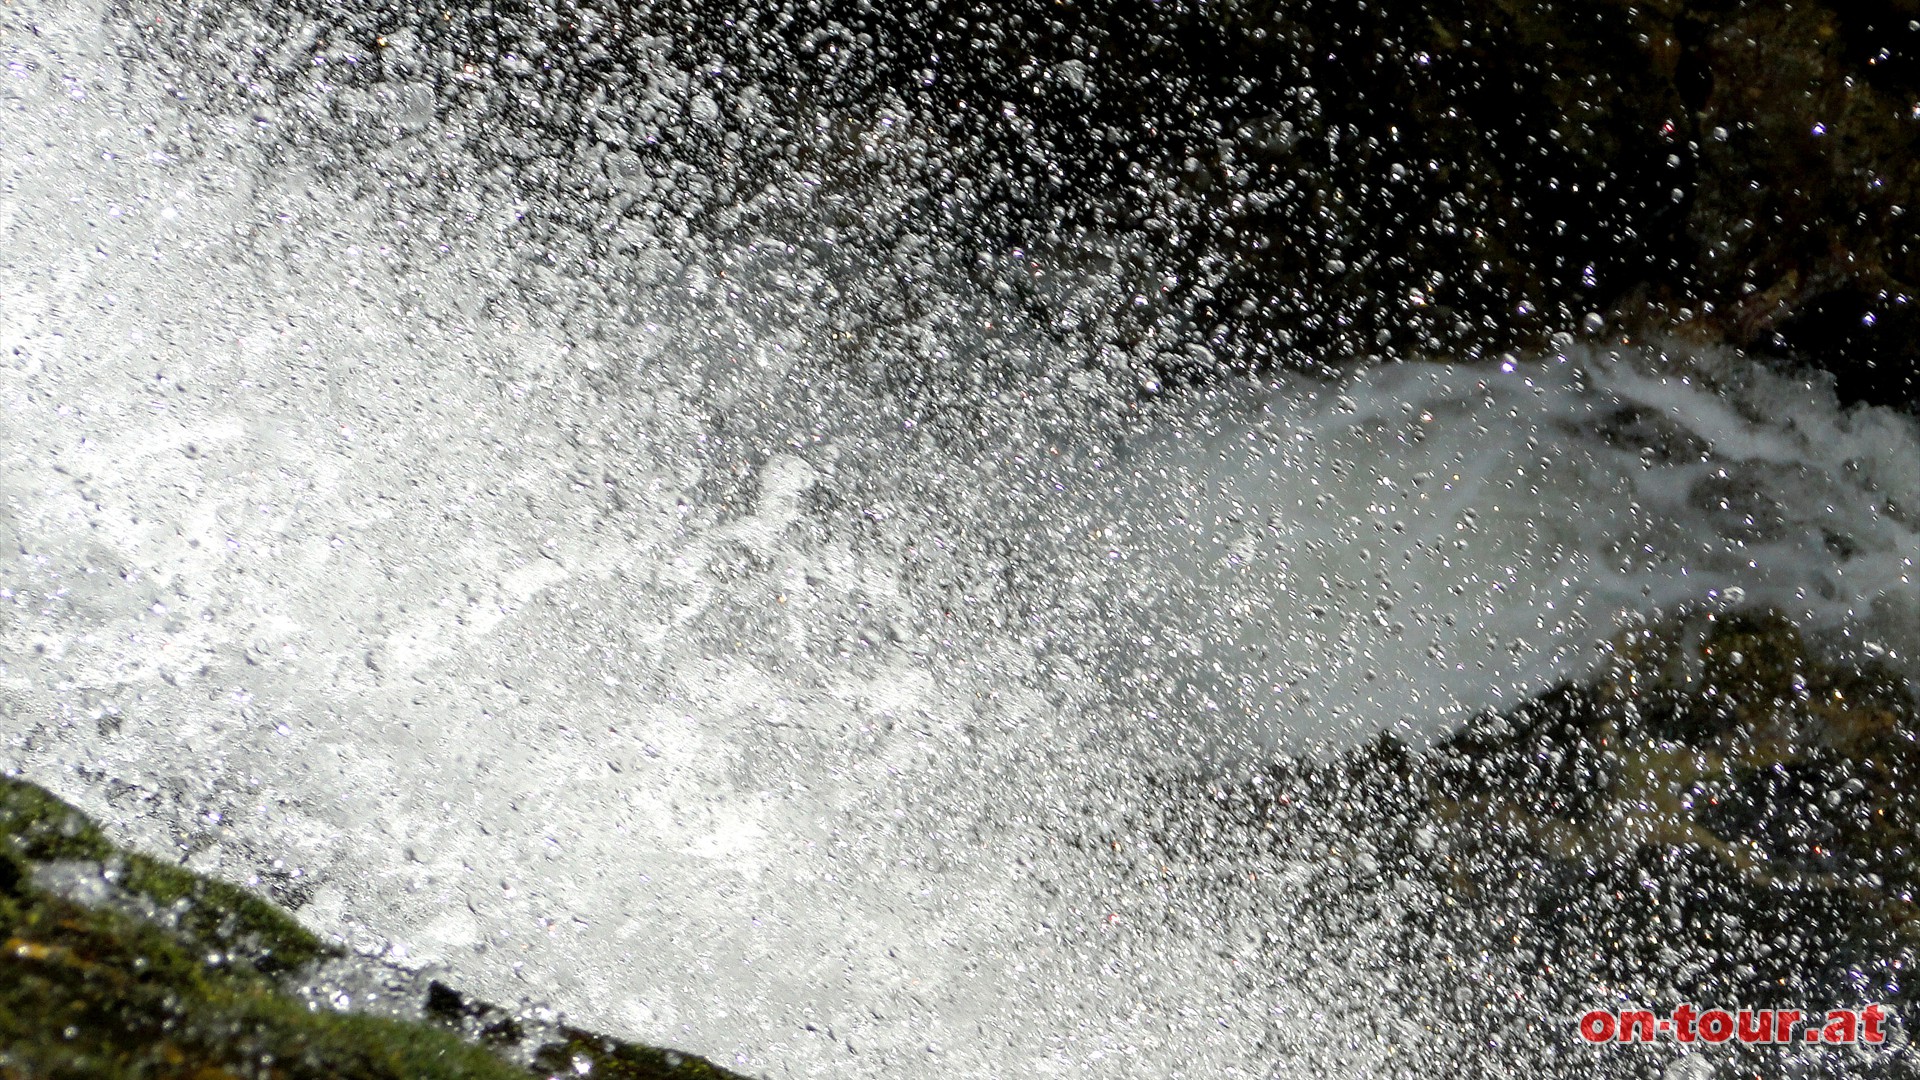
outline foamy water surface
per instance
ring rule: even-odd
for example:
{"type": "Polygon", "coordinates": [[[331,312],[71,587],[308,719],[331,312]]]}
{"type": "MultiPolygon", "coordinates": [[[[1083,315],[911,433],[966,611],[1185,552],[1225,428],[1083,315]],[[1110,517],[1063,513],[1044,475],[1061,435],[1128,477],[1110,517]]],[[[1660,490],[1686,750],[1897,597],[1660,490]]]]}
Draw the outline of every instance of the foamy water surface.
{"type": "Polygon", "coordinates": [[[1,18],[0,225],[0,693],[6,765],[76,801],[131,841],[298,902],[301,920],[372,955],[437,969],[483,997],[544,1002],[579,1022],[777,1076],[1231,1075],[1364,1070],[1393,1051],[1327,1032],[1325,1014],[1378,988],[1363,934],[1304,968],[1275,945],[1163,909],[1210,905],[1284,927],[1298,877],[1269,866],[1230,896],[1171,895],[1064,844],[1089,817],[1126,812],[1141,775],[1173,759],[1228,770],[1280,750],[1345,746],[1391,728],[1416,741],[1586,668],[1626,619],[1686,602],[1777,605],[1845,647],[1914,666],[1920,438],[1908,417],[1839,408],[1823,383],[1764,372],[1711,350],[1586,342],[1493,366],[1419,362],[1149,399],[1071,379],[1110,421],[1068,424],[1016,396],[987,402],[971,435],[917,431],[911,402],[877,401],[832,351],[763,314],[773,270],[713,286],[693,254],[619,335],[577,336],[551,311],[474,303],[474,293],[522,259],[510,205],[448,209],[439,259],[404,258],[370,198],[340,180],[259,165],[245,117],[182,118],[147,68],[115,51],[113,24],[87,4],[23,4],[1,18]],[[222,154],[170,152],[188,122],[230,136],[222,154]],[[1277,1030],[1298,1056],[1268,1057],[1277,1030]]]}

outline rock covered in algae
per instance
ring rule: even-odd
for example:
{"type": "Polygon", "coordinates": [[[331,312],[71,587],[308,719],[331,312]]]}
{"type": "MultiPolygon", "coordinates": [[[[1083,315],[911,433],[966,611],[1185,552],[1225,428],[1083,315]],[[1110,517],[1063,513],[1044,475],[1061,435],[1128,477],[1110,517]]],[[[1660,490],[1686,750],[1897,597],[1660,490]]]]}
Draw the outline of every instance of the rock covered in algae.
{"type": "Polygon", "coordinates": [[[189,1077],[198,1080],[500,1080],[587,1075],[633,1080],[717,1080],[734,1075],[699,1057],[635,1045],[569,1027],[520,1023],[501,1010],[470,1002],[436,982],[421,990],[414,1018],[346,1013],[318,1007],[295,991],[297,977],[346,960],[275,906],[241,889],[111,845],[93,821],[37,786],[0,776],[0,1077],[45,1080],[189,1077]]]}

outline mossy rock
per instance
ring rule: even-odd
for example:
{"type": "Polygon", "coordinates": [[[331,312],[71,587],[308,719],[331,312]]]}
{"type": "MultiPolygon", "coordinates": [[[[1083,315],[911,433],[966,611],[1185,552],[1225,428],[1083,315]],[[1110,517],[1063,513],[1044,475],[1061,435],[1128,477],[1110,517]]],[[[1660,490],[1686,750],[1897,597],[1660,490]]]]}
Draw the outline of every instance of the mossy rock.
{"type": "Polygon", "coordinates": [[[37,786],[0,776],[0,1079],[103,1080],[176,1077],[197,1080],[515,1080],[578,1073],[582,1061],[597,1074],[632,1080],[712,1080],[735,1076],[699,1057],[643,1047],[565,1027],[528,1046],[527,1031],[493,1007],[463,1005],[449,1017],[444,986],[427,994],[425,1023],[315,1009],[287,989],[287,977],[341,955],[269,903],[243,890],[111,845],[93,821],[37,786]],[[458,1019],[475,1009],[498,1015],[493,1038],[470,1038],[458,1019]],[[60,882],[87,882],[86,890],[59,889],[60,882]],[[64,893],[86,891],[85,903],[64,893]]]}

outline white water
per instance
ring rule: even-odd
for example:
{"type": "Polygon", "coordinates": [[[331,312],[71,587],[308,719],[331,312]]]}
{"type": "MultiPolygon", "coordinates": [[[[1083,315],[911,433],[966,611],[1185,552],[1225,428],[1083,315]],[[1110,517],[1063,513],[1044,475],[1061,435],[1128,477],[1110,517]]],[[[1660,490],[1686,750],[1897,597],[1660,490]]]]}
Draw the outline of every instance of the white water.
{"type": "Polygon", "coordinates": [[[1896,416],[1866,410],[1843,416],[1822,388],[1753,372],[1715,391],[1735,373],[1728,356],[1571,346],[1555,357],[1492,368],[1413,363],[1369,370],[1334,388],[1284,384],[1263,396],[1229,393],[1179,401],[1160,429],[1085,464],[1071,481],[1078,521],[1093,520],[1126,566],[1120,590],[1087,601],[1119,612],[1117,636],[1132,643],[1113,677],[1173,695],[1143,704],[1163,722],[1233,746],[1359,741],[1386,727],[1418,740],[1479,709],[1507,704],[1589,666],[1608,637],[1633,615],[1695,602],[1774,605],[1810,628],[1865,628],[1864,651],[1912,667],[1916,531],[1911,512],[1920,481],[1913,426],[1896,416]]]}
{"type": "Polygon", "coordinates": [[[1122,426],[1063,431],[1017,401],[984,403],[986,435],[927,438],[866,400],[824,349],[753,316],[756,281],[657,296],[660,316],[615,339],[578,341],[540,312],[481,307],[472,294],[520,259],[510,208],[478,200],[437,222],[450,251],[434,266],[401,266],[375,208],[337,182],[260,168],[236,119],[229,154],[175,161],[163,150],[181,122],[142,67],[115,58],[98,13],[82,5],[14,5],[5,10],[0,275],[0,685],[7,765],[68,795],[147,848],[182,851],[195,868],[292,889],[310,926],[402,963],[438,965],[482,997],[546,1000],[576,1021],[778,1076],[1350,1074],[1397,1052],[1383,1037],[1348,1042],[1317,1019],[1384,986],[1363,932],[1307,964],[1244,929],[1284,927],[1302,869],[1259,868],[1231,895],[1178,894],[1122,877],[1064,842],[1127,806],[1134,779],[1170,747],[1225,767],[1276,746],[1350,742],[1392,725],[1417,736],[1585,666],[1624,614],[1688,600],[1770,603],[1911,666],[1920,446],[1911,422],[1875,410],[1841,413],[1823,387],[1743,370],[1716,355],[1580,348],[1495,369],[1416,365],[1157,402],[1122,426]]]}

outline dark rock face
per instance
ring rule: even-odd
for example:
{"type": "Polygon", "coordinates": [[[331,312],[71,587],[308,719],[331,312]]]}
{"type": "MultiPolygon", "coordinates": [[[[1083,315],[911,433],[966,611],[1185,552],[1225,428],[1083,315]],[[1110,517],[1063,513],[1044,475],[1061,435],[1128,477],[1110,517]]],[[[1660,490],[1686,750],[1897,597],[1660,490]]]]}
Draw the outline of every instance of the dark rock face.
{"type": "Polygon", "coordinates": [[[1686,220],[1690,259],[1683,277],[1656,283],[1671,303],[1706,310],[1713,329],[1740,345],[1799,353],[1836,372],[1843,398],[1914,405],[1917,399],[1915,330],[1920,324],[1920,248],[1913,219],[1920,183],[1920,6],[1898,1],[1851,4],[1685,6],[1675,25],[1684,28],[1703,76],[1691,133],[1699,161],[1686,220]]]}
{"type": "Polygon", "coordinates": [[[1614,669],[1591,686],[1558,690],[1504,717],[1479,722],[1435,752],[1426,808],[1452,827],[1453,891],[1466,904],[1486,893],[1487,869],[1530,866],[1544,871],[1522,902],[1521,921],[1551,935],[1556,949],[1585,954],[1597,975],[1617,986],[1671,986],[1700,998],[1786,1005],[1870,997],[1905,1000],[1912,994],[1903,974],[1920,946],[1913,899],[1920,888],[1920,719],[1910,689],[1890,673],[1827,666],[1814,659],[1785,619],[1760,614],[1723,616],[1632,633],[1622,642],[1614,669]]]}
{"type": "MultiPolygon", "coordinates": [[[[1391,1039],[1414,1075],[1656,1076],[1679,1045],[1591,1047],[1580,1042],[1574,1022],[1587,1008],[1669,1010],[1682,1003],[1821,1010],[1880,1004],[1909,1024],[1917,999],[1909,973],[1920,959],[1920,714],[1910,687],[1890,673],[1824,663],[1786,620],[1765,612],[1689,616],[1623,635],[1610,668],[1589,682],[1563,685],[1503,715],[1485,715],[1433,750],[1417,754],[1389,739],[1327,765],[1285,764],[1247,783],[1170,783],[1166,815],[1113,838],[1119,851],[1151,846],[1167,880],[1209,880],[1297,862],[1316,868],[1295,924],[1285,927],[1289,951],[1314,942],[1336,953],[1343,935],[1361,934],[1392,958],[1402,983],[1380,1008],[1407,1021],[1391,1039]]],[[[1901,1045],[1823,1058],[1818,1048],[1716,1047],[1712,1075],[1911,1076],[1919,1062],[1901,1045]]]]}
{"type": "MultiPolygon", "coordinates": [[[[1920,187],[1920,9],[1911,4],[1512,3],[1469,0],[1446,4],[1050,5],[1044,14],[996,16],[987,62],[947,73],[966,87],[961,100],[995,96],[1017,103],[1028,125],[984,130],[985,175],[1012,178],[1006,197],[1063,208],[1057,228],[1125,237],[1139,270],[1141,333],[1198,336],[1238,363],[1310,365],[1318,358],[1424,348],[1472,355],[1557,330],[1580,330],[1591,312],[1630,332],[1678,326],[1746,348],[1798,353],[1831,367],[1846,398],[1913,405],[1920,260],[1911,219],[1920,187]],[[1082,203],[1048,192],[1044,168],[1061,188],[1091,193],[1082,203]],[[1074,63],[1088,73],[1065,87],[1057,72],[1074,63]]],[[[977,36],[936,33],[950,55],[979,55],[977,36]]]]}
{"type": "Polygon", "coordinates": [[[45,1080],[181,1077],[197,1080],[517,1080],[578,1074],[583,1063],[596,1075],[633,1080],[721,1080],[734,1075],[698,1057],[638,1046],[571,1028],[531,1030],[490,1006],[471,1004],[436,982],[423,993],[422,1022],[313,1009],[289,988],[295,978],[341,956],[271,905],[242,890],[112,846],[88,818],[31,784],[0,776],[0,1077],[45,1080]],[[470,1018],[485,1016],[490,1022],[468,1032],[470,1018]]]}
{"type": "MultiPolygon", "coordinates": [[[[635,253],[659,242],[732,260],[754,246],[816,269],[836,287],[813,296],[823,338],[897,356],[893,377],[911,380],[931,335],[951,343],[978,332],[949,308],[958,283],[983,284],[1089,357],[1147,356],[1160,373],[1188,379],[1423,350],[1469,357],[1585,329],[1670,330],[1815,360],[1835,371],[1844,397],[1913,406],[1920,277],[1912,220],[1920,201],[1920,7],[1904,0],[1798,3],[1453,0],[1439,3],[928,0],[915,6],[835,2],[768,8],[690,2],[542,5],[513,1],[432,9],[276,3],[262,13],[288,31],[283,49],[237,52],[220,45],[217,13],[140,30],[165,50],[236,71],[217,107],[258,112],[305,168],[357,160],[438,213],[445,192],[499,187],[526,201],[528,235],[556,269],[605,284],[609,309],[663,271],[635,253]]],[[[534,300],[557,300],[535,275],[511,286],[534,300]]]]}

